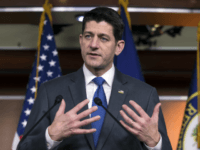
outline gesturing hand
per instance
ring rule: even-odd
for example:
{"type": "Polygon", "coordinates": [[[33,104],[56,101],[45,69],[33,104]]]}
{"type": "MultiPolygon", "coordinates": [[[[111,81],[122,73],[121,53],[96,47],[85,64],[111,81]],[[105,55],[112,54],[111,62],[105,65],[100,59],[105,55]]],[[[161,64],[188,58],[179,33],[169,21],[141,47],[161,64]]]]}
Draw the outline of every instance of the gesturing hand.
{"type": "Polygon", "coordinates": [[[159,107],[162,105],[159,103],[157,104],[154,109],[152,117],[150,118],[146,113],[137,103],[132,100],[129,102],[136,110],[139,114],[141,116],[139,116],[130,108],[126,105],[122,105],[122,107],[130,116],[129,118],[123,110],[120,110],[120,113],[122,117],[123,117],[127,124],[125,124],[121,119],[120,121],[123,126],[130,132],[136,136],[139,140],[143,142],[147,145],[151,147],[155,147],[159,141],[160,139],[160,135],[158,129],[158,123],[159,107]]]}
{"type": "Polygon", "coordinates": [[[81,129],[80,127],[84,126],[100,119],[100,116],[96,116],[92,118],[86,119],[82,121],[79,120],[87,116],[93,112],[97,110],[97,107],[95,106],[82,112],[79,114],[77,114],[78,111],[82,109],[85,105],[89,103],[89,100],[87,99],[78,104],[72,109],[69,111],[65,113],[64,114],[65,109],[65,105],[66,105],[64,100],[62,100],[61,104],[55,116],[54,120],[48,129],[49,134],[52,140],[59,141],[63,139],[71,136],[75,134],[85,134],[92,133],[96,131],[96,129],[81,129]]]}

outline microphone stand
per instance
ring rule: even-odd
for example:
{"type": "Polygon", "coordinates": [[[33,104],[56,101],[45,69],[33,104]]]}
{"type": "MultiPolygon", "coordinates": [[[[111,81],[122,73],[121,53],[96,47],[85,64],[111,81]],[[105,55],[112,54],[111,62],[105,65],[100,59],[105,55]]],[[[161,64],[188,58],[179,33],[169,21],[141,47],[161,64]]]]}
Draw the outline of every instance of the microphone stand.
{"type": "MultiPolygon", "coordinates": [[[[94,97],[94,102],[99,106],[103,107],[104,110],[117,122],[117,124],[121,126],[130,136],[131,137],[135,140],[137,140],[137,138],[132,134],[118,121],[107,109],[108,108],[105,108],[102,104],[102,102],[100,98],[96,97],[95,99],[94,97]]],[[[138,142],[136,142],[137,144],[137,149],[139,145],[140,148],[138,149],[137,150],[141,149],[141,144],[140,146],[138,142]]]]}
{"type": "Polygon", "coordinates": [[[59,94],[56,98],[54,105],[38,120],[34,125],[22,138],[18,144],[17,149],[15,150],[18,150],[20,143],[22,143],[30,133],[39,123],[40,121],[41,123],[41,121],[54,107],[62,101],[63,97],[60,95],[59,94]]]}

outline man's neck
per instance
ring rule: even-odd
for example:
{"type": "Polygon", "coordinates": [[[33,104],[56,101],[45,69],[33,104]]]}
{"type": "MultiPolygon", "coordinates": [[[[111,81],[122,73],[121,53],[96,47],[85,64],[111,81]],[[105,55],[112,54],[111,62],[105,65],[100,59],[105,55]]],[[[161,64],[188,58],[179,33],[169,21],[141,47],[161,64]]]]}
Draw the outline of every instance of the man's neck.
{"type": "Polygon", "coordinates": [[[93,74],[98,77],[101,76],[105,73],[110,69],[111,69],[112,65],[109,67],[105,69],[106,68],[91,68],[86,65],[85,65],[89,71],[93,74]]]}

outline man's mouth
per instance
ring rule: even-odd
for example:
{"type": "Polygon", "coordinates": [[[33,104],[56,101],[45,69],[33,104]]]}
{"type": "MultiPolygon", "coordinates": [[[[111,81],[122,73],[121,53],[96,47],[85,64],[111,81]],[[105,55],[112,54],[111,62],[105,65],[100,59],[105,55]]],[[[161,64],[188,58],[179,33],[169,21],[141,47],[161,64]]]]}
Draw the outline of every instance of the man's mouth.
{"type": "Polygon", "coordinates": [[[95,53],[89,53],[89,55],[96,56],[101,56],[99,54],[95,53]]]}

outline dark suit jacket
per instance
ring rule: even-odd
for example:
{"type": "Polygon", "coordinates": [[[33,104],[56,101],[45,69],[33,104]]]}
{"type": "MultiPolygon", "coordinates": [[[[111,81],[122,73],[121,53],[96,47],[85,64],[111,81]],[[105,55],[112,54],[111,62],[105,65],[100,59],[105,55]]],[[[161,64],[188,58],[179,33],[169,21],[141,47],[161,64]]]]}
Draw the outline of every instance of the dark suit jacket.
{"type": "MultiPolygon", "coordinates": [[[[77,71],[77,72],[60,77],[45,83],[41,85],[38,94],[37,98],[34,105],[30,116],[28,122],[25,132],[25,134],[53,104],[57,95],[62,95],[66,103],[66,112],[73,108],[77,104],[86,98],[85,81],[82,68],[77,71]]],[[[122,108],[122,104],[126,104],[131,107],[128,100],[133,100],[137,103],[146,111],[149,116],[152,116],[153,110],[155,106],[159,101],[156,89],[145,83],[131,77],[123,74],[116,69],[114,78],[108,110],[119,120],[123,120],[119,112],[122,108]],[[125,94],[120,94],[118,90],[123,90],[125,94]]],[[[103,126],[101,132],[96,150],[133,150],[146,149],[143,143],[138,140],[133,136],[131,136],[123,129],[107,114],[106,114],[103,126]]],[[[57,105],[50,113],[47,117],[43,119],[40,123],[30,134],[24,142],[20,144],[20,150],[46,150],[45,130],[53,121],[56,113],[60,105],[57,105]]],[[[86,135],[75,135],[66,139],[58,146],[54,149],[79,150],[95,150],[92,133],[86,135]]],[[[159,118],[159,131],[162,136],[162,150],[172,150],[167,134],[165,124],[162,112],[160,109],[159,118]]],[[[88,109],[88,106],[85,106],[81,111],[88,109]]],[[[91,125],[88,125],[82,128],[91,128],[91,125]]],[[[133,108],[134,112],[136,110],[133,108]]]]}

